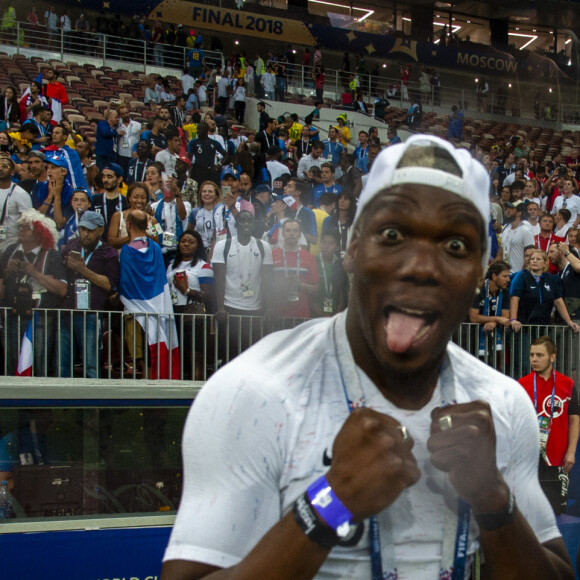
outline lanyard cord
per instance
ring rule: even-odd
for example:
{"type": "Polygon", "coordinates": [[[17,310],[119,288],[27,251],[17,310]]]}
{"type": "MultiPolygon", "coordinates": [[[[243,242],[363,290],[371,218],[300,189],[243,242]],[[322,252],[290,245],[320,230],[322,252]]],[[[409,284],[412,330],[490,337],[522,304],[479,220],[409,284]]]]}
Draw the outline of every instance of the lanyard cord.
{"type": "MultiPolygon", "coordinates": [[[[287,264],[286,251],[282,249],[283,255],[283,260],[284,264],[285,276],[288,277],[288,268],[287,264]]],[[[296,252],[297,256],[296,275],[299,276],[300,274],[300,249],[296,252]]]]}
{"type": "Polygon", "coordinates": [[[87,265],[91,258],[94,252],[95,251],[102,245],[102,241],[99,240],[98,244],[96,246],[88,255],[85,260],[85,249],[81,247],[81,256],[84,260],[86,266],[87,265]]]}
{"type": "MultiPolygon", "coordinates": [[[[550,411],[550,420],[554,419],[553,418],[554,406],[555,395],[556,381],[556,375],[554,370],[552,374],[553,378],[553,387],[551,396],[550,411]]],[[[538,373],[534,372],[533,380],[534,396],[534,403],[537,414],[539,415],[540,413],[538,409],[537,390],[537,374],[538,373]]]]}

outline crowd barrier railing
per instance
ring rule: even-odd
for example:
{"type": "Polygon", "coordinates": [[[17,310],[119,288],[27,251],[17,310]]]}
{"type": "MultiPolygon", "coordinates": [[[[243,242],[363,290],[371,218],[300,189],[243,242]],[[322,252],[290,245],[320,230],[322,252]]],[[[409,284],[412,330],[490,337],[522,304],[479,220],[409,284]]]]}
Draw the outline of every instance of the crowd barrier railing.
{"type": "MultiPolygon", "coordinates": [[[[42,377],[63,377],[122,379],[165,379],[205,381],[218,369],[271,332],[293,328],[304,320],[283,318],[232,316],[219,323],[210,314],[148,314],[121,312],[78,310],[34,310],[31,316],[22,316],[5,307],[1,311],[0,343],[3,351],[0,360],[0,372],[5,376],[24,374],[42,377]]],[[[559,352],[556,365],[558,370],[576,379],[577,364],[580,359],[580,339],[568,326],[524,326],[518,334],[505,327],[485,334],[482,326],[464,323],[453,334],[453,342],[498,371],[517,379],[530,372],[529,349],[534,339],[542,335],[549,335],[557,345],[559,352]]]]}

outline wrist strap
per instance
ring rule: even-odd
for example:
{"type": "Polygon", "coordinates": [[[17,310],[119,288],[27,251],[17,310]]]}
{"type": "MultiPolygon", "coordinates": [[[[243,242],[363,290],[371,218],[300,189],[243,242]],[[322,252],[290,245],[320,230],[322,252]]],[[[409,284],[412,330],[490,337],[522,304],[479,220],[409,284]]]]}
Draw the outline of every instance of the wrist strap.
{"type": "Polygon", "coordinates": [[[311,540],[325,548],[330,549],[337,545],[341,539],[338,536],[332,529],[320,522],[316,514],[309,501],[307,493],[305,493],[295,501],[293,508],[293,515],[296,522],[307,537],[311,540]]]}
{"type": "Polygon", "coordinates": [[[473,514],[478,525],[481,530],[491,531],[501,527],[513,521],[517,508],[514,495],[512,494],[511,489],[508,488],[508,502],[505,508],[502,511],[483,514],[473,514]]]}
{"type": "Polygon", "coordinates": [[[347,532],[353,519],[352,514],[336,495],[327,481],[326,476],[322,476],[308,487],[306,494],[312,506],[321,517],[339,536],[343,537],[345,534],[341,529],[346,528],[347,532]]]}

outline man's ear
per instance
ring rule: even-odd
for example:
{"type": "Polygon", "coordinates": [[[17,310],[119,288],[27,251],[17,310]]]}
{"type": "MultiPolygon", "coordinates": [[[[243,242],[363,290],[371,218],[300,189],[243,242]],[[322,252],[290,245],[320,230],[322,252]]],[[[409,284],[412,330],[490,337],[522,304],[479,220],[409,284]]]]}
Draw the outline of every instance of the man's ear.
{"type": "Polygon", "coordinates": [[[343,267],[347,273],[353,273],[354,265],[358,249],[359,238],[357,232],[353,232],[352,238],[346,252],[346,254],[343,260],[343,267]]]}

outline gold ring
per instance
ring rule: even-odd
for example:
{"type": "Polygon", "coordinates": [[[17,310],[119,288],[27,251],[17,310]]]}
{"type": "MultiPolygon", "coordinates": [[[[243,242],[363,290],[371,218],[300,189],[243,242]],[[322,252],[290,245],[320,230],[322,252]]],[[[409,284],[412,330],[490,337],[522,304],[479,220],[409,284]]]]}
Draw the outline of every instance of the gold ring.
{"type": "Polygon", "coordinates": [[[439,418],[439,426],[441,431],[445,431],[451,429],[453,425],[452,424],[452,417],[449,415],[445,415],[439,418]]]}
{"type": "Polygon", "coordinates": [[[400,425],[399,428],[401,432],[403,439],[403,444],[406,444],[411,438],[411,437],[406,426],[402,425],[400,425]]]}

